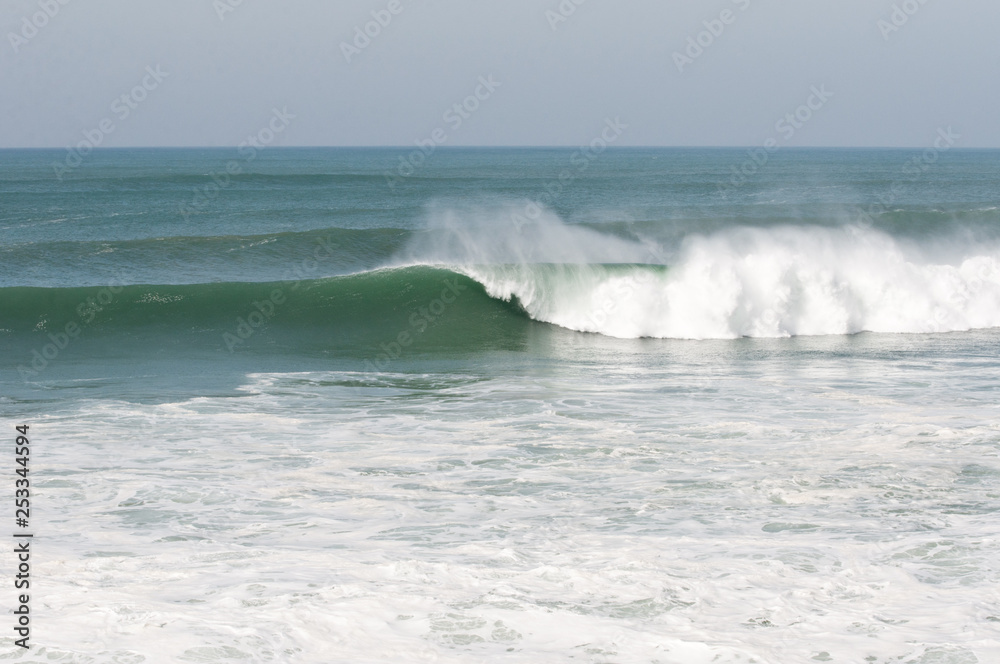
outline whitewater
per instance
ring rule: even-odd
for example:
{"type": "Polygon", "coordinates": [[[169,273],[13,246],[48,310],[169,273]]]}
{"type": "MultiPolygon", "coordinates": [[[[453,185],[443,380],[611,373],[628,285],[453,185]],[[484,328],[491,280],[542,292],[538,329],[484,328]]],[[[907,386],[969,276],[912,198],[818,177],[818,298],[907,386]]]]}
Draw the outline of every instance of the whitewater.
{"type": "Polygon", "coordinates": [[[935,261],[933,247],[905,247],[884,233],[852,224],[837,228],[790,226],[768,228],[733,228],[707,236],[689,236],[668,251],[652,238],[627,240],[568,225],[551,212],[540,213],[534,221],[514,227],[504,223],[515,210],[445,211],[430,219],[431,236],[422,236],[411,251],[414,256],[456,269],[481,282],[490,296],[517,303],[534,319],[578,331],[627,338],[713,339],[861,333],[920,333],[959,331],[1000,326],[1000,247],[975,244],[951,251],[950,262],[935,261]]]}

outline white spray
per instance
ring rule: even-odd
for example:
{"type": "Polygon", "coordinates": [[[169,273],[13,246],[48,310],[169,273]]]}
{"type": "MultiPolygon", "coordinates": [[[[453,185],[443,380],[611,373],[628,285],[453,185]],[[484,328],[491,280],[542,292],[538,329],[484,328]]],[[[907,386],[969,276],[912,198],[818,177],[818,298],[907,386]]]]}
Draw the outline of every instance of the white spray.
{"type": "Polygon", "coordinates": [[[526,224],[511,223],[524,206],[487,209],[432,209],[426,232],[418,236],[404,256],[407,262],[449,266],[481,282],[491,296],[508,301],[515,299],[532,318],[570,329],[624,338],[650,337],[694,339],[839,334],[867,331],[890,333],[925,333],[1000,327],[1000,249],[970,244],[960,257],[950,256],[947,262],[934,262],[878,231],[844,227],[788,226],[776,228],[733,228],[707,236],[691,236],[669,251],[671,264],[664,269],[665,254],[652,243],[620,238],[566,223],[550,212],[540,211],[526,224]]]}

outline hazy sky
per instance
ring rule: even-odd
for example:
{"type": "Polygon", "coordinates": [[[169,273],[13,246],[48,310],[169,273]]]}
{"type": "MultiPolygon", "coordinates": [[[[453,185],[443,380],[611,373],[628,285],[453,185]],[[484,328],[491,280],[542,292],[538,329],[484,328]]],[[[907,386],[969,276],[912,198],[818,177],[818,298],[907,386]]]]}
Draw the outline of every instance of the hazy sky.
{"type": "Polygon", "coordinates": [[[271,126],[278,128],[273,145],[407,145],[436,136],[448,145],[583,145],[601,133],[608,118],[626,124],[617,145],[760,145],[770,138],[787,145],[931,146],[938,128],[951,126],[962,147],[1000,147],[1000,37],[1000,2],[993,0],[645,0],[106,0],[3,0],[0,4],[0,147],[69,147],[89,135],[106,146],[233,146],[271,126]],[[295,116],[276,120],[273,109],[295,116]]]}

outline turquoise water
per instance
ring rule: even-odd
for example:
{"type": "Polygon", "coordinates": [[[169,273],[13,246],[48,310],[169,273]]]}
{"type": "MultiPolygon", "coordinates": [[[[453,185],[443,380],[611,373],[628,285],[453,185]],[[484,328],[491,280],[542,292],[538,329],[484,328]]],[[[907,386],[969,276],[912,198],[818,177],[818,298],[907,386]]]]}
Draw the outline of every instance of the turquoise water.
{"type": "Polygon", "coordinates": [[[407,149],[273,149],[251,160],[227,150],[112,150],[95,152],[60,180],[51,168],[61,151],[0,151],[0,403],[7,424],[31,424],[39,608],[30,661],[116,661],[907,662],[992,662],[1000,653],[997,376],[1000,317],[1000,152],[928,152],[899,150],[781,150],[738,186],[725,186],[748,157],[744,149],[637,149],[594,153],[557,149],[438,150],[406,178],[391,177],[407,149]]]}

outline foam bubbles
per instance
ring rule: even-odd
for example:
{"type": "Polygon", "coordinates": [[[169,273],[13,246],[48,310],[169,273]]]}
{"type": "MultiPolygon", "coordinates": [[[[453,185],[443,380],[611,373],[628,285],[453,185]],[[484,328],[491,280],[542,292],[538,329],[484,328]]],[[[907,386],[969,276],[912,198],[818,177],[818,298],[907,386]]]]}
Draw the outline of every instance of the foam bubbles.
{"type": "Polygon", "coordinates": [[[491,296],[508,301],[516,300],[532,318],[574,330],[624,338],[652,337],[693,339],[848,334],[865,331],[889,333],[929,333],[1000,327],[1000,249],[968,243],[956,258],[954,243],[950,244],[947,258],[934,259],[934,246],[908,247],[881,232],[869,229],[792,226],[765,229],[736,227],[705,236],[689,236],[676,247],[659,250],[655,244],[606,235],[589,228],[566,224],[551,212],[541,212],[529,224],[510,223],[517,215],[517,209],[493,212],[443,210],[434,214],[427,234],[410,247],[407,260],[451,265],[481,282],[491,296]],[[662,269],[665,255],[673,257],[668,269],[662,269]]]}

